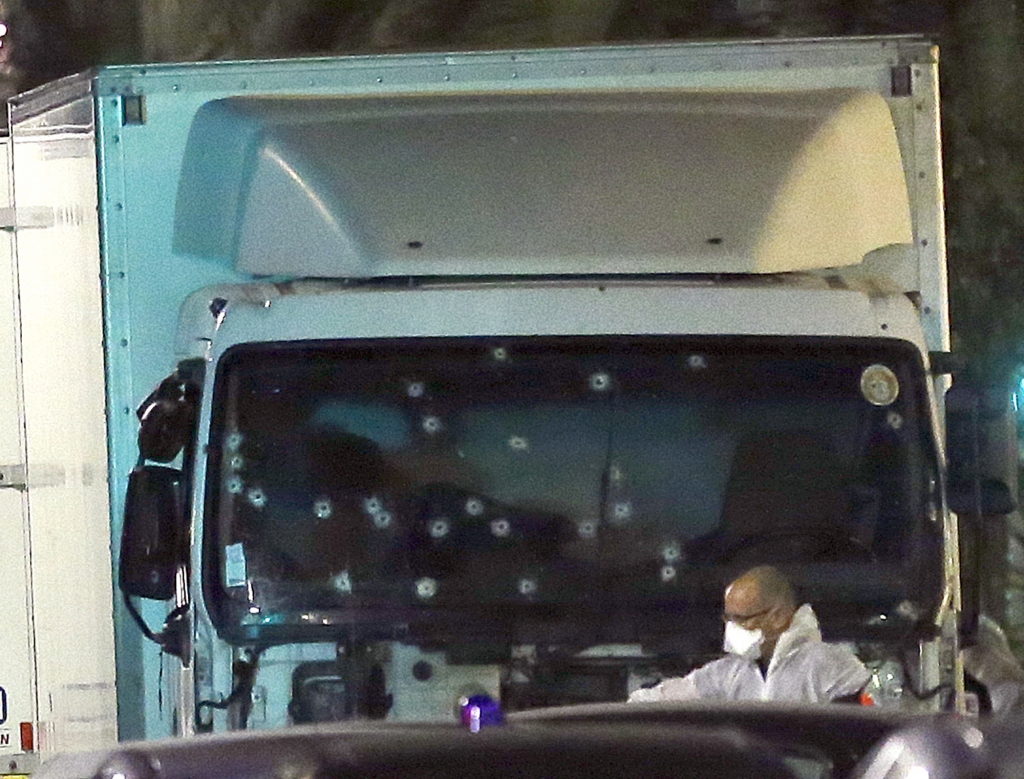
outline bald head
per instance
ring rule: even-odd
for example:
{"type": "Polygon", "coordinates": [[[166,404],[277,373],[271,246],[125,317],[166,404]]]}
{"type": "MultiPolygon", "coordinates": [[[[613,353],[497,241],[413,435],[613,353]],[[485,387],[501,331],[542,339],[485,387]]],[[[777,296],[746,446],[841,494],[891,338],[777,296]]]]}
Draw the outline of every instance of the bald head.
{"type": "Polygon", "coordinates": [[[779,570],[772,566],[765,565],[753,568],[744,573],[730,584],[728,590],[737,587],[751,591],[751,595],[755,595],[762,608],[772,608],[779,607],[791,610],[795,610],[797,604],[794,592],[788,580],[779,570]]]}
{"type": "Polygon", "coordinates": [[[725,590],[725,618],[736,622],[749,629],[760,629],[764,637],[762,652],[764,657],[770,658],[778,638],[790,625],[797,606],[794,592],[789,582],[783,574],[772,566],[760,566],[749,570],[732,582],[725,590]]]}

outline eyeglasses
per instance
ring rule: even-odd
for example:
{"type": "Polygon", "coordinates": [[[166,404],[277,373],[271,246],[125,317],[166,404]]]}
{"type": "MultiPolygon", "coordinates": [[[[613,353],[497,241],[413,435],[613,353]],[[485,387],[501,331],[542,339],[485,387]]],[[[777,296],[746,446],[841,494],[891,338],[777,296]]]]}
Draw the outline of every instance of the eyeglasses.
{"type": "Polygon", "coordinates": [[[775,607],[769,607],[761,611],[745,615],[733,614],[724,611],[721,616],[723,623],[733,622],[742,626],[755,618],[763,616],[772,611],[775,607]]]}

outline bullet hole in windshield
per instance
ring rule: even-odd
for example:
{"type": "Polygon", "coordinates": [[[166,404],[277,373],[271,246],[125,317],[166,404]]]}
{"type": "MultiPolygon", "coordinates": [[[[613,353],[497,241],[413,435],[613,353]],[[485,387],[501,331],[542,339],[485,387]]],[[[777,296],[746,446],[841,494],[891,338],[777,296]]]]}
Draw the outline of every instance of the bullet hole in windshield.
{"type": "Polygon", "coordinates": [[[351,594],[353,589],[350,573],[346,570],[341,572],[332,578],[332,585],[337,592],[345,594],[351,594]]]}
{"type": "Polygon", "coordinates": [[[501,518],[492,521],[490,525],[491,531],[494,536],[500,538],[504,538],[509,536],[511,531],[511,524],[507,519],[501,518]]]}
{"type": "Polygon", "coordinates": [[[615,503],[612,509],[612,518],[615,522],[622,523],[627,521],[633,516],[633,509],[632,504],[628,501],[621,501],[616,503],[615,503]]]}
{"type": "Polygon", "coordinates": [[[526,451],[529,447],[528,441],[524,436],[513,435],[508,439],[508,444],[511,449],[515,451],[526,451]]]}
{"type": "Polygon", "coordinates": [[[416,583],[416,595],[422,599],[429,599],[436,595],[438,587],[436,580],[428,577],[420,578],[416,583]]]}
{"type": "Polygon", "coordinates": [[[534,579],[528,578],[521,578],[518,584],[518,590],[520,594],[527,597],[536,594],[538,587],[537,583],[534,579]]]}

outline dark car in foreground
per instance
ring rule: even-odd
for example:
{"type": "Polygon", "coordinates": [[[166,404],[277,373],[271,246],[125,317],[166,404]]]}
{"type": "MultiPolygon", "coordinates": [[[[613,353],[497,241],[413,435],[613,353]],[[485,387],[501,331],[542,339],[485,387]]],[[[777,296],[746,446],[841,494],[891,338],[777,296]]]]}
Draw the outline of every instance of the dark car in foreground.
{"type": "Polygon", "coordinates": [[[904,712],[848,706],[801,706],[745,703],[741,704],[620,704],[567,707],[509,715],[502,723],[474,732],[457,724],[349,723],[124,744],[106,752],[59,756],[44,766],[36,779],[307,779],[391,777],[395,779],[431,779],[477,777],[492,779],[590,779],[594,777],[636,777],[645,779],[780,778],[934,779],[944,777],[1015,776],[999,769],[999,760],[1014,744],[1003,725],[995,751],[987,742],[988,725],[947,715],[909,715],[904,712]]]}

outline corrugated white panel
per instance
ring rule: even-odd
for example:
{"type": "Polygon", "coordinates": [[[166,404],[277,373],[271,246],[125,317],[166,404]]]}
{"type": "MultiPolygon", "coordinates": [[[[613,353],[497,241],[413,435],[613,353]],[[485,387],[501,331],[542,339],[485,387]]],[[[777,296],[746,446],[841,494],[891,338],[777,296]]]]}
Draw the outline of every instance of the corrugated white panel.
{"type": "MultiPolygon", "coordinates": [[[[34,722],[36,704],[33,647],[29,603],[29,549],[25,525],[26,511],[25,493],[16,486],[23,472],[24,454],[19,377],[17,283],[10,233],[0,233],[0,476],[0,594],[0,625],[4,626],[0,655],[0,751],[5,768],[13,759],[23,771],[20,722],[34,722]]],[[[0,146],[0,202],[7,206],[9,187],[9,144],[4,138],[0,146]]]]}
{"type": "Polygon", "coordinates": [[[52,209],[52,227],[18,229],[16,241],[20,288],[24,414],[26,435],[28,518],[32,553],[33,601],[39,691],[40,747],[43,754],[105,746],[116,740],[116,713],[104,382],[104,365],[94,141],[89,129],[62,124],[59,108],[37,133],[28,131],[14,138],[15,208],[52,209]]]}

